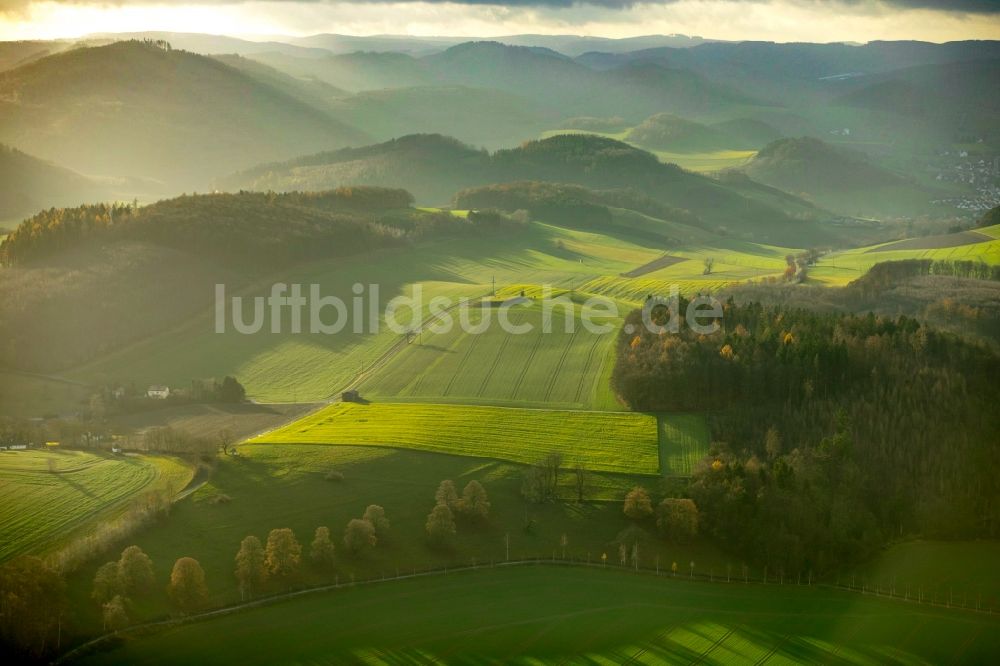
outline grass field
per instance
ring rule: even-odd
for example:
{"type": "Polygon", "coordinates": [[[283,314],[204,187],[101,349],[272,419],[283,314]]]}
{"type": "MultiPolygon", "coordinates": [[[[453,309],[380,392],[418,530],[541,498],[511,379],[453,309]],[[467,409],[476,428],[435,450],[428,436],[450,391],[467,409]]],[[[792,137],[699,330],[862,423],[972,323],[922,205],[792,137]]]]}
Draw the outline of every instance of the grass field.
{"type": "Polygon", "coordinates": [[[547,567],[522,567],[466,572],[334,590],[120,642],[114,649],[84,658],[86,664],[221,663],[519,663],[659,664],[664,663],[757,664],[826,663],[991,663],[1000,651],[1000,622],[994,617],[933,609],[825,589],[691,582],[602,570],[547,567]]]}
{"type": "Polygon", "coordinates": [[[980,604],[995,607],[1000,605],[1000,579],[995,571],[1000,558],[1000,541],[945,542],[931,541],[913,541],[894,545],[871,562],[837,577],[840,583],[872,586],[884,590],[893,589],[896,595],[922,596],[940,603],[974,606],[980,604]]]}
{"type": "MultiPolygon", "coordinates": [[[[620,317],[599,317],[600,311],[588,319],[594,324],[605,326],[604,333],[585,328],[579,316],[580,308],[565,296],[566,305],[557,306],[548,311],[538,304],[512,306],[503,315],[513,328],[500,326],[499,313],[489,308],[477,308],[468,312],[471,329],[456,324],[449,332],[438,334],[426,330],[394,360],[362,383],[360,387],[365,397],[469,403],[542,406],[568,408],[619,408],[602,377],[603,365],[613,362],[612,352],[620,317]],[[550,332],[545,332],[545,320],[550,322],[550,332]],[[522,335],[511,330],[526,330],[522,335]],[[475,332],[481,326],[484,332],[475,332]]],[[[526,285],[525,292],[533,297],[535,289],[526,285]]]]}
{"type": "MultiPolygon", "coordinates": [[[[810,278],[824,284],[835,286],[843,285],[862,276],[877,263],[910,259],[925,259],[955,261],[980,261],[993,265],[1000,264],[1000,240],[994,239],[954,246],[951,236],[938,236],[941,247],[917,247],[913,249],[891,249],[896,243],[890,243],[831,253],[823,256],[810,272],[810,278]]],[[[916,239],[906,242],[918,245],[933,245],[933,239],[916,239]]],[[[991,233],[981,234],[990,238],[991,233]]]]}
{"type": "MultiPolygon", "coordinates": [[[[152,619],[170,611],[164,589],[174,560],[185,555],[197,558],[205,569],[213,606],[239,602],[232,562],[242,538],[253,533],[264,540],[271,528],[290,527],[307,550],[316,526],[328,525],[339,550],[334,572],[321,572],[307,565],[295,584],[318,585],[357,576],[358,580],[400,570],[461,566],[476,562],[501,561],[505,556],[505,539],[509,534],[511,559],[562,556],[561,536],[567,535],[566,558],[596,560],[603,551],[614,557],[616,539],[633,524],[623,516],[621,500],[632,486],[641,482],[657,500],[664,495],[658,479],[597,472],[585,476],[585,503],[576,503],[575,481],[567,463],[559,477],[559,496],[567,501],[532,504],[521,498],[522,466],[507,462],[371,446],[265,445],[241,444],[239,457],[222,457],[208,482],[174,507],[168,519],[130,538],[152,557],[158,582],[154,596],[136,607],[135,619],[152,619]],[[479,527],[461,526],[451,548],[433,548],[428,544],[424,524],[434,504],[434,491],[441,479],[452,479],[460,491],[471,478],[483,482],[491,503],[489,523],[479,527]],[[356,558],[342,552],[341,539],[345,525],[373,503],[383,506],[391,523],[390,535],[369,553],[356,558]],[[325,479],[332,469],[344,474],[340,482],[325,479]]],[[[660,538],[651,522],[639,530],[642,566],[654,567],[655,561],[697,562],[698,572],[740,570],[740,559],[724,555],[706,541],[674,544],[660,538]]],[[[91,583],[100,560],[89,563],[70,579],[70,595],[79,616],[79,632],[98,633],[101,627],[99,609],[90,599],[91,583]]],[[[268,591],[282,591],[284,583],[277,582],[268,591]]]]}
{"type": "Polygon", "coordinates": [[[162,488],[177,493],[192,477],[192,469],[176,459],[163,456],[121,456],[73,451],[58,452],[42,451],[0,452],[0,561],[19,554],[47,551],[72,534],[82,533],[100,521],[111,517],[133,497],[142,491],[162,488]]]}
{"type": "MultiPolygon", "coordinates": [[[[418,284],[423,298],[422,314],[428,314],[429,300],[436,296],[478,298],[489,293],[494,278],[499,286],[520,283],[572,286],[596,275],[620,273],[651,260],[661,253],[637,242],[591,233],[561,229],[534,223],[521,232],[504,238],[480,237],[445,240],[408,249],[385,251],[364,257],[303,266],[274,279],[285,283],[318,284],[322,295],[337,295],[350,305],[353,284],[379,285],[380,311],[394,296],[413,296],[418,284]]],[[[364,364],[372,364],[402,338],[382,324],[377,332],[354,333],[350,326],[336,335],[289,333],[287,320],[282,333],[237,334],[230,326],[225,334],[214,333],[214,313],[207,312],[155,337],[123,349],[68,373],[71,378],[99,385],[113,381],[188,386],[192,378],[234,375],[247,387],[249,397],[262,402],[305,402],[325,399],[356,379],[364,364]]],[[[246,295],[268,294],[270,283],[246,295]]],[[[400,323],[409,321],[406,309],[400,311],[400,323]]]]}
{"type": "Polygon", "coordinates": [[[294,423],[251,440],[254,444],[328,444],[388,446],[533,464],[552,451],[561,454],[568,466],[578,463],[593,471],[656,475],[660,470],[656,417],[637,413],[593,412],[509,408],[468,405],[447,405],[396,403],[376,403],[372,404],[336,403],[294,423]]]}

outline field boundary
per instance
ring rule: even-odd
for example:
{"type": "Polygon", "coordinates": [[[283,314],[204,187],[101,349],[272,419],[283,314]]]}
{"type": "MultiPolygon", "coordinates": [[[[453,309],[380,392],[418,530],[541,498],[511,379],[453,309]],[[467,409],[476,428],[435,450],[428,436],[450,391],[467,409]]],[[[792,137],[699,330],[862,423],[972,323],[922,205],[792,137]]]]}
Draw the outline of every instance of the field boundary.
{"type": "Polygon", "coordinates": [[[574,559],[558,559],[554,554],[552,558],[540,557],[478,563],[454,567],[441,567],[400,573],[398,568],[396,574],[342,582],[294,590],[186,616],[154,620],[98,636],[69,650],[53,660],[52,664],[64,664],[98,649],[104,644],[127,637],[135,638],[155,631],[230,615],[272,605],[297,598],[360,586],[507,567],[545,566],[590,569],[674,579],[699,584],[740,585],[770,585],[835,590],[900,602],[979,614],[993,617],[993,606],[983,609],[906,599],[899,595],[873,593],[863,588],[816,582],[783,583],[783,578],[756,578],[748,576],[741,578],[693,572],[677,574],[669,572],[665,569],[600,563],[574,559]]]}

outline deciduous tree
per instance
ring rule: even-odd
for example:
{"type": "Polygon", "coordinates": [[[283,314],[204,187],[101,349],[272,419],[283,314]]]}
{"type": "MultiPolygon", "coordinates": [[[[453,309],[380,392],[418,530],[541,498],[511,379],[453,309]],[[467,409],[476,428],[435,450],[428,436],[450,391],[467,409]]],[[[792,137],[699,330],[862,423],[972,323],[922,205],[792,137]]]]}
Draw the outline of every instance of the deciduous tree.
{"type": "Polygon", "coordinates": [[[331,540],[329,527],[321,526],[316,528],[313,540],[310,549],[310,558],[315,565],[326,568],[332,567],[335,557],[335,546],[331,540]]]}
{"type": "Polygon", "coordinates": [[[369,521],[362,519],[351,519],[345,529],[344,540],[344,545],[349,552],[354,555],[358,555],[366,550],[375,546],[377,542],[377,537],[375,528],[369,521]]]}
{"type": "Polygon", "coordinates": [[[121,591],[125,596],[132,597],[140,596],[149,593],[153,588],[155,581],[152,560],[137,546],[133,545],[126,548],[122,553],[118,564],[121,583],[121,591]]]}
{"type": "Polygon", "coordinates": [[[624,514],[629,518],[633,520],[643,520],[653,515],[653,507],[648,492],[643,488],[639,486],[635,486],[626,496],[623,508],[624,514]]]}
{"type": "Polygon", "coordinates": [[[386,516],[384,508],[378,505],[368,505],[363,515],[363,519],[371,524],[375,530],[375,533],[378,540],[383,541],[387,538],[390,527],[390,522],[386,516]]]}
{"type": "Polygon", "coordinates": [[[294,534],[290,528],[280,528],[271,530],[268,537],[265,555],[266,564],[269,573],[278,576],[286,576],[296,571],[300,562],[302,548],[294,534]]]}
{"type": "Polygon", "coordinates": [[[425,527],[428,535],[432,542],[441,545],[447,543],[456,534],[456,528],[452,512],[446,504],[437,504],[428,516],[425,527]]]}
{"type": "Polygon", "coordinates": [[[244,538],[241,543],[240,548],[235,558],[235,573],[243,599],[251,598],[267,579],[268,573],[265,551],[259,539],[252,535],[244,538]]]}
{"type": "Polygon", "coordinates": [[[484,522],[489,518],[490,504],[486,490],[478,480],[472,480],[464,487],[460,505],[462,514],[471,520],[478,522],[484,522]]]}
{"type": "Polygon", "coordinates": [[[198,561],[190,557],[182,557],[176,561],[173,567],[168,588],[168,594],[172,602],[181,610],[185,612],[193,612],[205,606],[208,600],[208,592],[203,569],[198,561]]]}

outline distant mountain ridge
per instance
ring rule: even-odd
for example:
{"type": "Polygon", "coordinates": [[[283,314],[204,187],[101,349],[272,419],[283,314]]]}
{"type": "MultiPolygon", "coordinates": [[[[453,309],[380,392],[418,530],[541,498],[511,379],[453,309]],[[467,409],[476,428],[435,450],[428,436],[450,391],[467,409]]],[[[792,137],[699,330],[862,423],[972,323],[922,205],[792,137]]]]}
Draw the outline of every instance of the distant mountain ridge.
{"type": "Polygon", "coordinates": [[[97,201],[109,195],[106,186],[75,172],[36,158],[0,143],[0,221],[16,219],[53,206],[65,206],[97,201]]]}
{"type": "Polygon", "coordinates": [[[269,159],[288,157],[321,146],[333,147],[365,142],[366,135],[269,83],[212,58],[141,42],[121,42],[101,47],[75,49],[41,59],[0,74],[0,141],[16,142],[19,148],[87,173],[120,176],[141,175],[159,179],[172,189],[197,188],[216,174],[269,159]]]}

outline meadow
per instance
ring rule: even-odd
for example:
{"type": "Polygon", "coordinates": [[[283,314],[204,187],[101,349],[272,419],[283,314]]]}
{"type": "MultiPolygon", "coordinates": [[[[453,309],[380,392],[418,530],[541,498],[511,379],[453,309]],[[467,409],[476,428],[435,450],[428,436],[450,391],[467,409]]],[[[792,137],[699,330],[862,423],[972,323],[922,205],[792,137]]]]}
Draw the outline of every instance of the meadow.
{"type": "Polygon", "coordinates": [[[1000,541],[963,541],[953,542],[916,540],[892,545],[870,562],[837,576],[837,582],[848,585],[873,587],[883,591],[892,590],[894,594],[912,597],[921,596],[939,603],[968,606],[997,607],[1000,603],[1000,579],[996,574],[996,565],[1000,558],[1000,541]]]}
{"type": "Polygon", "coordinates": [[[81,664],[199,662],[257,664],[293,661],[300,663],[641,663],[927,663],[990,663],[1000,649],[997,618],[918,606],[815,587],[690,582],[610,570],[532,566],[480,570],[338,589],[115,642],[109,651],[92,653],[81,664]]]}
{"type": "Polygon", "coordinates": [[[656,417],[639,413],[575,411],[548,409],[528,409],[471,405],[450,405],[398,403],[335,403],[298,421],[250,440],[251,444],[328,444],[386,446],[534,464],[550,453],[559,453],[568,466],[579,464],[592,471],[655,475],[660,472],[659,443],[656,417]]]}
{"type": "Polygon", "coordinates": [[[163,456],[114,456],[109,454],[74,451],[28,451],[0,451],[0,561],[26,552],[35,554],[50,551],[74,536],[81,535],[120,512],[130,500],[142,492],[162,489],[173,495],[187,484],[193,473],[191,467],[175,458],[163,456]]]}
{"type": "MultiPolygon", "coordinates": [[[[136,534],[117,549],[134,542],[152,557],[158,583],[151,598],[137,600],[133,620],[152,620],[171,611],[164,589],[174,561],[181,556],[195,557],[205,569],[212,607],[240,602],[232,561],[243,537],[253,534],[264,540],[271,528],[290,527],[304,546],[305,557],[316,526],[327,525],[338,550],[333,570],[322,571],[305,562],[298,575],[289,581],[274,581],[265,592],[276,593],[290,588],[372,578],[399,571],[422,570],[500,561],[507,557],[507,539],[510,559],[545,557],[597,561],[603,552],[616,559],[618,540],[639,544],[641,567],[653,568],[658,562],[696,562],[696,573],[739,571],[743,563],[737,556],[724,554],[705,540],[674,544],[658,536],[652,520],[637,525],[623,516],[621,498],[637,483],[645,486],[657,501],[669,491],[660,479],[591,471],[584,476],[584,502],[578,503],[575,479],[567,461],[558,477],[559,502],[529,503],[521,497],[523,466],[503,461],[370,446],[241,444],[237,457],[221,457],[206,483],[173,507],[169,519],[136,534]],[[480,525],[461,523],[450,546],[439,548],[428,542],[425,526],[439,480],[452,479],[460,491],[472,478],[481,481],[488,493],[491,505],[488,523],[480,525]],[[360,517],[369,503],[382,505],[391,524],[389,534],[368,552],[354,557],[342,548],[342,533],[349,519],[360,517]],[[343,474],[343,480],[327,480],[331,470],[343,474]]],[[[100,608],[89,599],[94,572],[103,561],[117,555],[116,550],[89,563],[68,580],[73,607],[80,609],[78,632],[85,635],[101,632],[100,608]]]]}

